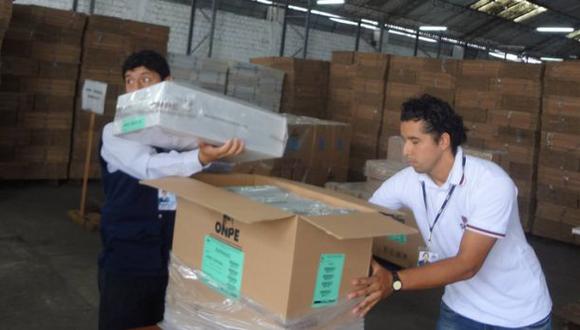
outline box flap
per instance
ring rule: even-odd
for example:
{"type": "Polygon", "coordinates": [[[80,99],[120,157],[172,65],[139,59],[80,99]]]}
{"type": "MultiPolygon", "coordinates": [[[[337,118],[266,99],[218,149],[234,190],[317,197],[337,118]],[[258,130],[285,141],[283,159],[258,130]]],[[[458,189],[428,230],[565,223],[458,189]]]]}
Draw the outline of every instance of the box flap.
{"type": "Polygon", "coordinates": [[[302,216],[304,220],[338,239],[352,239],[376,237],[392,235],[405,235],[417,233],[416,229],[401,223],[389,216],[378,213],[370,212],[366,212],[363,214],[359,213],[355,213],[347,215],[332,216],[314,217],[310,217],[302,216]]]}
{"type": "Polygon", "coordinates": [[[225,214],[233,219],[250,224],[258,222],[286,219],[294,216],[293,214],[258,202],[253,201],[245,197],[191,178],[175,177],[168,177],[163,179],[145,180],[141,181],[142,184],[161,189],[174,193],[180,197],[215,211],[225,214]]]}

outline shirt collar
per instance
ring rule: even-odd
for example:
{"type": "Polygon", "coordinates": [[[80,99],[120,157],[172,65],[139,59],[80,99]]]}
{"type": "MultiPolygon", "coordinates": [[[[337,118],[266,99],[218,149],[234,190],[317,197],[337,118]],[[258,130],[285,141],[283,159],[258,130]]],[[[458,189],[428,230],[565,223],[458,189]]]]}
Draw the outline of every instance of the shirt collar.
{"type": "Polygon", "coordinates": [[[462,163],[464,154],[462,147],[458,146],[454,161],[454,163],[449,175],[445,183],[441,186],[437,186],[435,183],[427,174],[423,173],[418,174],[420,181],[424,181],[428,185],[440,189],[448,189],[450,185],[458,185],[463,184],[462,179],[464,172],[462,163]]]}

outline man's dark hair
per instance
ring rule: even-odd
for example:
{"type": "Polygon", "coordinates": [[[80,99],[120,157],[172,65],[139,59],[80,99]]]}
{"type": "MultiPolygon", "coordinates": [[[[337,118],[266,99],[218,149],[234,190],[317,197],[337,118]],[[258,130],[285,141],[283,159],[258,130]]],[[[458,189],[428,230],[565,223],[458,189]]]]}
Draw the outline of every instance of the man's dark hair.
{"type": "Polygon", "coordinates": [[[123,78],[127,71],[143,66],[146,68],[159,74],[161,78],[161,80],[165,80],[170,74],[169,66],[165,58],[160,54],[152,50],[143,50],[134,53],[129,56],[125,61],[122,67],[123,78]]]}
{"type": "Polygon", "coordinates": [[[432,134],[437,142],[443,133],[448,133],[450,136],[453,154],[456,155],[457,147],[467,140],[466,132],[467,130],[464,126],[462,117],[458,115],[448,103],[440,99],[428,94],[424,94],[417,98],[411,98],[402,104],[402,108],[400,120],[403,122],[408,121],[418,121],[422,120],[425,122],[424,127],[426,133],[432,134]]]}

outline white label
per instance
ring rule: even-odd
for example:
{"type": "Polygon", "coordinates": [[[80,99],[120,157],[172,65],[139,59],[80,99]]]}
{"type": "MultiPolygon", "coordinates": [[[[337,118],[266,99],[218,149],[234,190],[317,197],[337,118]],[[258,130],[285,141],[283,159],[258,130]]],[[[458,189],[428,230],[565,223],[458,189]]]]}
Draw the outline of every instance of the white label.
{"type": "Polygon", "coordinates": [[[168,192],[164,190],[159,189],[158,192],[158,210],[161,211],[175,211],[177,206],[177,202],[176,195],[173,193],[168,192]]]}
{"type": "Polygon", "coordinates": [[[106,93],[107,89],[107,84],[102,82],[87,79],[84,82],[82,93],[82,109],[86,111],[93,112],[97,114],[104,114],[105,106],[106,93]]]}

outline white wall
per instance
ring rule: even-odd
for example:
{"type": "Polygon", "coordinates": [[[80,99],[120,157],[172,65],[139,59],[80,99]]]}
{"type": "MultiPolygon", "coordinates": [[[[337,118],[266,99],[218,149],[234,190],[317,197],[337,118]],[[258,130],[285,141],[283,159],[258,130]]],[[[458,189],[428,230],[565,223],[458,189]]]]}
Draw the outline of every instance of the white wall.
{"type": "MultiPolygon", "coordinates": [[[[248,61],[251,57],[268,56],[278,56],[281,37],[282,25],[279,21],[280,15],[274,15],[278,20],[265,20],[221,11],[217,13],[215,34],[213,46],[213,57],[223,59],[232,59],[240,61],[248,61]]],[[[160,0],[95,0],[95,14],[118,17],[167,26],[171,28],[168,49],[171,52],[186,54],[190,11],[190,6],[177,4],[160,0]]],[[[310,29],[307,58],[329,60],[333,50],[354,50],[355,36],[351,36],[310,29]]],[[[194,34],[192,40],[192,47],[198,47],[193,54],[204,56],[208,54],[210,22],[206,17],[211,18],[211,9],[197,9],[195,19],[194,34]]],[[[289,25],[286,34],[285,55],[290,56],[296,53],[298,58],[302,56],[303,39],[304,31],[303,27],[289,25]]],[[[72,9],[73,0],[17,0],[13,3],[28,4],[33,4],[68,10],[72,9]]],[[[413,39],[402,45],[389,44],[386,36],[383,48],[385,52],[401,55],[413,55],[413,39]]],[[[374,51],[373,47],[361,38],[358,51],[369,52],[374,51]]],[[[88,14],[90,0],[79,0],[78,10],[88,14]]],[[[420,51],[418,56],[428,56],[425,52],[420,51]]],[[[436,52],[430,51],[429,56],[436,57],[436,52]]]]}

